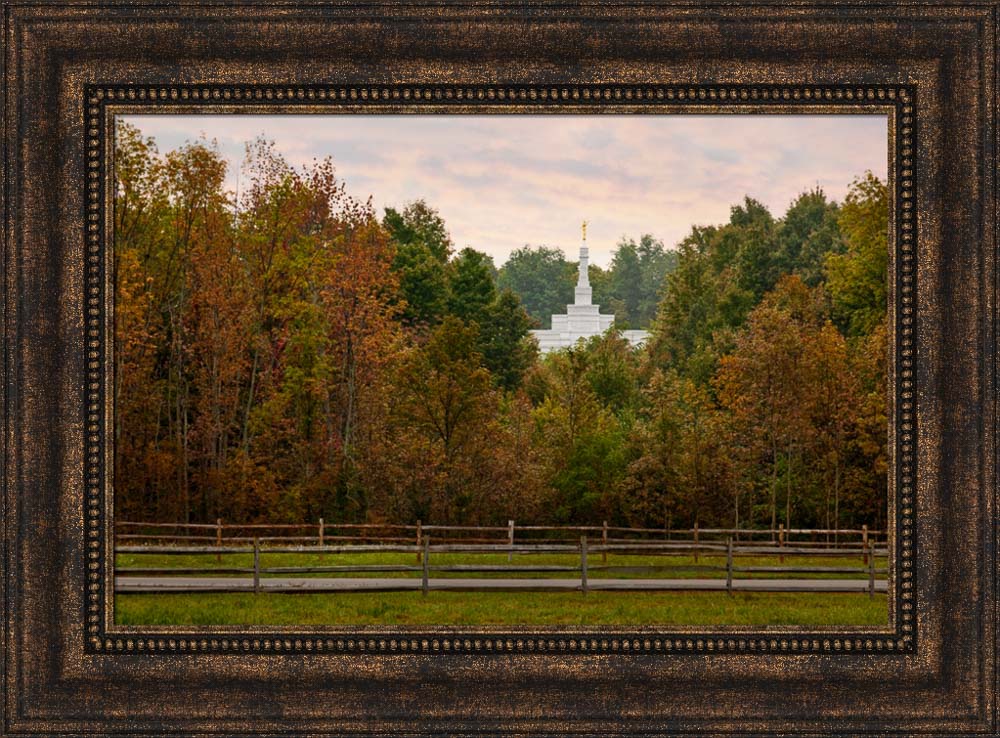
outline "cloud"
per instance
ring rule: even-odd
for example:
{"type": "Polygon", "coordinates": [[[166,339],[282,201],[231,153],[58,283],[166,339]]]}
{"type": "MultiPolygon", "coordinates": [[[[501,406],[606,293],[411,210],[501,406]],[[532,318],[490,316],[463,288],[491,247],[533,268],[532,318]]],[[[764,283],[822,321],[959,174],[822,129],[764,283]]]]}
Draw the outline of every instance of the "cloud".
{"type": "Polygon", "coordinates": [[[512,250],[528,243],[560,247],[572,257],[577,250],[580,220],[589,220],[588,240],[595,263],[608,264],[618,239],[650,233],[671,245],[683,238],[693,226],[727,221],[730,207],[748,195],[761,201],[778,217],[801,192],[820,185],[832,199],[842,199],[851,181],[869,169],[884,179],[888,168],[886,116],[689,115],[661,114],[653,115],[516,115],[446,116],[442,115],[130,116],[128,121],[156,139],[162,152],[202,135],[215,140],[230,163],[229,188],[234,189],[245,142],[261,135],[273,140],[287,161],[299,167],[330,155],[351,194],[363,200],[371,196],[379,209],[423,198],[442,213],[457,245],[485,250],[501,265],[512,250]]]}

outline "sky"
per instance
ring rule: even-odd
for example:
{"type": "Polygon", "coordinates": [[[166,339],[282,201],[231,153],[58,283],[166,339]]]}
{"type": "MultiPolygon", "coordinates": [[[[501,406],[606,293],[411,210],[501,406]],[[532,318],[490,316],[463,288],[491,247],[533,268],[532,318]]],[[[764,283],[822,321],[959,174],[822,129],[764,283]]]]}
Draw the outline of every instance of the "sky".
{"type": "Polygon", "coordinates": [[[852,180],[869,170],[884,180],[888,169],[887,117],[874,115],[647,115],[248,115],[125,115],[125,120],[156,140],[161,153],[202,137],[214,141],[230,164],[227,187],[235,192],[245,143],[261,135],[275,142],[277,150],[296,167],[330,156],[349,194],[360,200],[371,198],[380,216],[386,206],[399,208],[422,198],[443,216],[457,250],[467,246],[489,253],[499,267],[513,250],[528,244],[561,248],[571,260],[577,259],[582,221],[587,220],[591,262],[607,267],[619,240],[649,233],[672,248],[696,226],[726,223],[731,207],[748,195],[764,203],[779,218],[799,193],[820,186],[831,199],[841,201],[852,180]]]}

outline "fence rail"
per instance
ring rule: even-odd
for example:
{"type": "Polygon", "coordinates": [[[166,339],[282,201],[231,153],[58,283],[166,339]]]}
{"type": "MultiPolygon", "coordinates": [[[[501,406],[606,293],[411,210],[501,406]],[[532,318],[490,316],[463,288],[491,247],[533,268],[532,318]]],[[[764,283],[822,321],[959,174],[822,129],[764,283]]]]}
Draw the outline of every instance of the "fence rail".
{"type": "Polygon", "coordinates": [[[690,528],[657,528],[612,526],[605,521],[602,525],[576,526],[530,525],[517,524],[511,519],[506,526],[484,526],[412,524],[351,523],[329,523],[320,518],[316,523],[225,523],[220,519],[213,523],[169,523],[134,521],[115,521],[116,540],[214,540],[220,545],[224,541],[280,540],[316,541],[321,546],[328,540],[358,541],[369,540],[413,541],[418,548],[424,536],[433,534],[437,540],[514,543],[518,533],[525,539],[533,541],[546,540],[546,533],[553,540],[573,540],[582,535],[599,534],[602,543],[655,536],[660,540],[677,537],[697,543],[704,538],[720,541],[730,538],[737,542],[764,539],[783,544],[799,537],[798,545],[849,545],[853,542],[872,543],[884,542],[886,532],[864,526],[859,528],[807,529],[778,527],[774,529],[730,528],[705,528],[695,525],[690,528]],[[310,531],[309,535],[263,535],[255,532],[310,531]],[[190,531],[212,531],[210,535],[190,531]],[[233,530],[245,535],[232,535],[233,530]]]}
{"type": "Polygon", "coordinates": [[[873,597],[888,569],[875,564],[889,555],[881,532],[865,528],[832,531],[807,529],[739,530],[743,540],[737,540],[735,529],[666,530],[604,526],[513,526],[500,527],[349,524],[283,525],[161,524],[120,521],[117,530],[143,528],[183,529],[185,534],[117,534],[117,554],[177,555],[215,555],[219,564],[223,555],[252,555],[252,567],[231,564],[212,567],[116,566],[118,591],[297,591],[420,590],[426,595],[431,589],[574,589],[586,593],[592,589],[691,589],[695,588],[736,590],[821,591],[862,591],[873,597]],[[263,566],[260,558],[277,554],[315,554],[327,557],[362,554],[410,554],[417,558],[413,565],[396,562],[263,566]],[[414,536],[327,536],[326,529],[413,531],[414,536]],[[315,527],[317,535],[223,536],[223,530],[254,531],[299,530],[315,527]],[[507,564],[495,561],[447,563],[442,556],[506,554],[507,564]],[[577,563],[524,563],[523,558],[542,555],[573,556],[577,563]],[[808,565],[811,558],[861,558],[861,566],[821,564],[808,565]],[[577,539],[524,537],[525,532],[582,533],[577,539]],[[651,557],[643,563],[609,563],[609,556],[651,557]],[[778,558],[778,566],[740,560],[754,557],[778,558]],[[695,572],[710,575],[708,579],[664,577],[695,572]],[[471,538],[468,534],[504,533],[503,539],[471,538]],[[215,529],[216,536],[191,535],[191,530],[215,529]],[[694,563],[674,562],[676,558],[689,558],[694,563]],[[854,575],[849,579],[835,579],[832,575],[854,575]],[[682,540],[671,538],[684,532],[689,536],[682,540]],[[454,575],[488,575],[470,579],[454,575]],[[335,575],[334,579],[314,577],[321,574],[335,575]],[[837,540],[819,540],[835,533],[837,540]],[[288,575],[308,575],[299,579],[288,579],[288,575]],[[787,555],[798,560],[785,565],[787,555]],[[346,576],[398,574],[405,576],[346,576]],[[432,574],[451,575],[432,580],[432,574]],[[810,540],[790,540],[808,535],[810,540]],[[652,532],[661,538],[643,537],[652,532]]]}

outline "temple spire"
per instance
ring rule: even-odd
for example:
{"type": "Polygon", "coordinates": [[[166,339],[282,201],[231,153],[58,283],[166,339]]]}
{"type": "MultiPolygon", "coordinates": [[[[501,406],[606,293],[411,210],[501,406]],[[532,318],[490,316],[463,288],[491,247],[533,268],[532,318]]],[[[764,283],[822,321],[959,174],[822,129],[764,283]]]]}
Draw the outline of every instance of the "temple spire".
{"type": "Polygon", "coordinates": [[[587,221],[584,220],[582,224],[582,240],[580,250],[578,280],[575,290],[575,305],[588,305],[592,304],[592,291],[589,281],[589,254],[586,242],[586,235],[587,221]]]}
{"type": "MultiPolygon", "coordinates": [[[[577,341],[602,335],[612,327],[616,316],[601,313],[599,305],[593,304],[592,291],[589,281],[589,256],[586,238],[587,222],[583,221],[581,229],[581,239],[578,281],[575,288],[575,302],[566,306],[566,313],[551,315],[551,329],[541,329],[531,330],[532,334],[538,341],[541,354],[573,346],[577,341]]],[[[622,336],[633,346],[643,343],[648,337],[647,331],[638,330],[622,331],[622,336]]]]}

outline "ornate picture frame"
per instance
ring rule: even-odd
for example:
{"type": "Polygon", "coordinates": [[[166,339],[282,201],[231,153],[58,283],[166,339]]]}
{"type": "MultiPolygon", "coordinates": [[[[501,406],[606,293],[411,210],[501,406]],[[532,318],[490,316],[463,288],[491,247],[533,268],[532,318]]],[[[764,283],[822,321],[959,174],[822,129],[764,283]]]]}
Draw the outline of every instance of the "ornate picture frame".
{"type": "Polygon", "coordinates": [[[998,4],[832,5],[600,4],[337,4],[76,5],[4,2],[4,348],[4,733],[435,734],[880,733],[993,734],[997,731],[996,302],[998,4]],[[135,112],[238,113],[732,114],[879,113],[889,118],[891,421],[889,623],[885,628],[608,628],[178,627],[120,626],[113,623],[110,398],[113,298],[109,280],[113,116],[135,112]]]}

